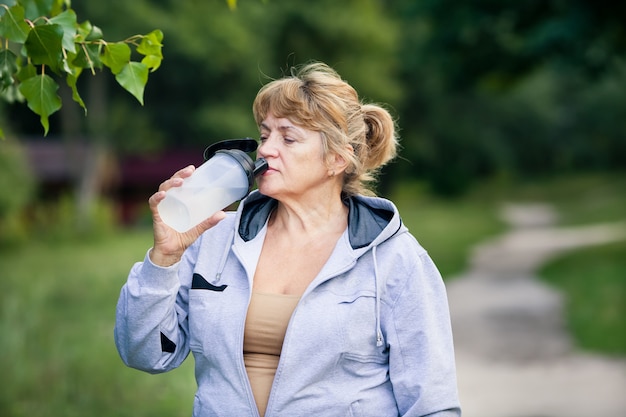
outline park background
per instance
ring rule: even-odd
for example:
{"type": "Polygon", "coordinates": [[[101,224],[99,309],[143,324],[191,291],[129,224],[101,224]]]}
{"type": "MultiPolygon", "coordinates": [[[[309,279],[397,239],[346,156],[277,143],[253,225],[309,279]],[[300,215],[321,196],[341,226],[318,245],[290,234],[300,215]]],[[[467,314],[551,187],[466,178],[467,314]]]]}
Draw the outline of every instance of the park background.
{"type": "MultiPolygon", "coordinates": [[[[88,109],[87,117],[62,87],[63,108],[50,119],[50,133],[44,138],[39,120],[24,104],[0,102],[0,123],[7,138],[0,143],[0,330],[3,351],[0,367],[8,382],[0,394],[0,414],[8,416],[190,416],[194,390],[191,361],[168,375],[151,376],[123,367],[111,340],[115,302],[132,263],[141,260],[151,241],[146,200],[162,180],[184,164],[201,162],[202,149],[216,140],[257,135],[250,105],[261,84],[290,72],[290,67],[316,59],[330,64],[359,91],[364,101],[385,103],[399,123],[402,148],[398,159],[381,174],[378,193],[397,202],[406,224],[433,256],[447,281],[465,269],[472,246],[506,230],[497,214],[504,202],[546,202],[556,207],[560,226],[626,221],[626,3],[549,0],[540,2],[435,0],[360,1],[245,0],[232,11],[224,1],[156,0],[89,2],[84,0],[71,3],[78,16],[101,27],[107,39],[117,40],[158,28],[164,32],[164,62],[150,77],[142,107],[105,72],[81,77],[81,90],[88,109]]],[[[566,293],[569,328],[575,336],[577,349],[622,358],[626,355],[626,240],[564,255],[539,272],[543,279],[566,293]]]]}

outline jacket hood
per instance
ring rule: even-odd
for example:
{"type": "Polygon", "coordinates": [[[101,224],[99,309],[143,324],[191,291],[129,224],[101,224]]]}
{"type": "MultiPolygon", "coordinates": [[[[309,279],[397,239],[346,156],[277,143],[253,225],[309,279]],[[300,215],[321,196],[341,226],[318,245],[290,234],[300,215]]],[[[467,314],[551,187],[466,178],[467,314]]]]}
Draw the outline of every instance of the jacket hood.
{"type": "MultiPolygon", "coordinates": [[[[343,199],[344,203],[349,207],[348,224],[348,234],[351,247],[355,250],[367,248],[386,240],[397,233],[406,229],[402,222],[396,207],[390,201],[376,197],[354,196],[343,199]]],[[[254,190],[242,203],[238,211],[240,218],[238,232],[241,238],[245,241],[253,239],[264,226],[269,216],[278,204],[277,200],[266,196],[254,190]]]]}

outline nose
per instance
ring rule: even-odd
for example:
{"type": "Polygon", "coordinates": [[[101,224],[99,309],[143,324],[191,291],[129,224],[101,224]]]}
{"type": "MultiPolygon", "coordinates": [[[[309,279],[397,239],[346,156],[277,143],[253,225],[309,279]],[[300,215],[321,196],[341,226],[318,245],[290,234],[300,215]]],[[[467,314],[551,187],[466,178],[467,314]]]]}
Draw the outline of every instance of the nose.
{"type": "Polygon", "coordinates": [[[275,145],[275,140],[273,140],[273,135],[271,134],[266,136],[266,139],[262,140],[259,145],[257,149],[257,155],[266,158],[272,156],[276,156],[277,152],[277,148],[275,145]]]}

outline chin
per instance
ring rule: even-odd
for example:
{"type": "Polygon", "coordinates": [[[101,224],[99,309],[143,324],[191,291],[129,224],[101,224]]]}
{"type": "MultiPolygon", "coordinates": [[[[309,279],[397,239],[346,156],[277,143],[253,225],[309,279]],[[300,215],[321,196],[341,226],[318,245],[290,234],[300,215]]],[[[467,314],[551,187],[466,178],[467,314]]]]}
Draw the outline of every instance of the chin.
{"type": "Polygon", "coordinates": [[[274,198],[273,197],[274,192],[273,194],[271,187],[264,186],[264,184],[260,183],[258,183],[257,186],[258,191],[262,194],[266,196],[274,198]]]}

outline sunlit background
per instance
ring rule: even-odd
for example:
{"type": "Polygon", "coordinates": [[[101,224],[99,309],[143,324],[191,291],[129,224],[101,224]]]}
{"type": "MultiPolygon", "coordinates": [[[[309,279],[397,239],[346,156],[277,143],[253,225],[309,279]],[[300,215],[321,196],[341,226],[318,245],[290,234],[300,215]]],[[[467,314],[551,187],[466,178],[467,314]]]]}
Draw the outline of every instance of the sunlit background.
{"type": "Polygon", "coordinates": [[[376,192],[397,202],[406,225],[438,263],[448,287],[457,349],[460,394],[466,417],[619,417],[626,412],[626,158],[626,3],[603,1],[564,1],[360,0],[356,1],[240,0],[234,10],[220,0],[76,0],[71,4],[80,21],[89,20],[113,41],[158,29],[164,32],[163,64],[148,80],[143,107],[105,71],[82,75],[79,85],[88,113],[71,100],[71,91],[62,85],[63,108],[50,118],[50,132],[45,138],[38,117],[23,103],[0,102],[0,125],[7,139],[0,141],[0,368],[7,382],[0,392],[0,416],[190,416],[195,388],[192,359],[172,374],[152,376],[123,367],[112,340],[115,302],[132,263],[142,259],[152,240],[147,200],[161,181],[183,166],[202,163],[202,149],[218,140],[259,135],[250,108],[257,91],[267,81],[289,73],[292,67],[313,60],[327,62],[358,90],[364,102],[384,103],[398,121],[402,148],[398,159],[383,172],[376,192]]]}

